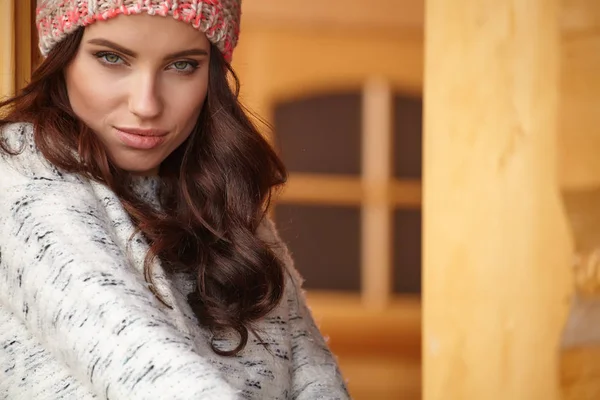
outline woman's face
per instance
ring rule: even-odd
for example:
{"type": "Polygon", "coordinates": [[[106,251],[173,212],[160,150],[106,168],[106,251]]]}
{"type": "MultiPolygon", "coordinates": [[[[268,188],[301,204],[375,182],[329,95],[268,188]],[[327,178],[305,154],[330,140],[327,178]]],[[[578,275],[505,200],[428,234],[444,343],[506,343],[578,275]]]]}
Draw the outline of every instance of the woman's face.
{"type": "Polygon", "coordinates": [[[164,159],[186,140],[194,127],[206,97],[209,71],[210,44],[205,35],[188,24],[170,18],[142,14],[117,17],[107,21],[95,23],[86,28],[77,54],[65,71],[66,84],[70,102],[76,115],[93,130],[105,147],[109,157],[117,167],[137,175],[155,175],[164,159]]]}

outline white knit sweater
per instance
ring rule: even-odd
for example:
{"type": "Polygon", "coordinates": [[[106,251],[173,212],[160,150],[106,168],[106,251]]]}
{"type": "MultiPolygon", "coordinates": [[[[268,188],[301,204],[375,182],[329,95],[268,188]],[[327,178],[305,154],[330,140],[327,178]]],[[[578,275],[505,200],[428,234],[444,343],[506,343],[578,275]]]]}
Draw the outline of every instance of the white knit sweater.
{"type": "MultiPolygon", "coordinates": [[[[200,327],[186,300],[194,281],[186,275],[168,277],[158,264],[157,289],[174,309],[163,306],[151,292],[143,278],[143,261],[148,246],[140,235],[128,242],[134,227],[115,194],[102,185],[72,174],[66,174],[49,164],[34,146],[32,125],[14,124],[4,128],[3,135],[11,146],[23,146],[23,152],[15,157],[1,156],[0,164],[0,399],[18,400],[85,399],[137,400],[148,399],[190,400],[207,399],[348,399],[349,395],[336,363],[307,308],[301,289],[301,282],[289,256],[271,223],[266,222],[259,232],[262,236],[279,243],[277,250],[290,272],[284,301],[258,325],[262,339],[268,343],[268,350],[252,334],[245,350],[237,357],[220,357],[210,349],[210,332],[200,327]]],[[[136,189],[151,201],[156,189],[156,180],[141,178],[136,189]]],[[[217,344],[226,348],[236,347],[236,337],[225,337],[217,344]]]]}

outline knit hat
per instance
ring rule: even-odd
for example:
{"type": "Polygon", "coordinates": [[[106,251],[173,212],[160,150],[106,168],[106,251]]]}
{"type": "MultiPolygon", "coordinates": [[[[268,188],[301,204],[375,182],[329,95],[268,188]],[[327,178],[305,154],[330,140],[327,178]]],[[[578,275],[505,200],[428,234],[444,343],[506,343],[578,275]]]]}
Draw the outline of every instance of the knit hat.
{"type": "Polygon", "coordinates": [[[171,16],[177,20],[188,23],[205,34],[209,40],[221,51],[227,60],[231,61],[232,53],[237,43],[239,34],[241,11],[241,0],[66,0],[37,0],[36,23],[39,35],[39,47],[42,55],[47,56],[54,46],[79,28],[89,25],[97,21],[104,21],[122,14],[127,15],[145,12],[151,15],[171,16]]]}

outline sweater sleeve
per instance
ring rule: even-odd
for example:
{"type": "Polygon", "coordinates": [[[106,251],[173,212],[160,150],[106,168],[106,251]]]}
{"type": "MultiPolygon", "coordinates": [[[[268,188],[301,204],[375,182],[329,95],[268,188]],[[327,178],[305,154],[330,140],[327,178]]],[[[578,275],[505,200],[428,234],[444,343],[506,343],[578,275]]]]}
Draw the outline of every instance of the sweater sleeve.
{"type": "Polygon", "coordinates": [[[284,262],[287,274],[285,293],[289,314],[290,336],[292,355],[292,381],[291,398],[297,400],[310,400],[314,399],[343,400],[351,399],[347,387],[340,370],[335,356],[331,351],[315,321],[306,300],[302,285],[302,278],[295,266],[287,248],[279,236],[272,221],[266,221],[269,239],[267,240],[273,247],[278,257],[284,262]]]}
{"type": "Polygon", "coordinates": [[[0,337],[0,366],[8,365],[0,382],[0,392],[17,394],[38,393],[36,399],[60,399],[59,386],[36,380],[44,369],[43,360],[53,360],[67,371],[59,381],[85,388],[92,398],[134,400],[157,399],[235,399],[238,395],[207,361],[193,350],[190,338],[179,332],[146,286],[142,276],[116,243],[114,227],[87,180],[60,172],[45,162],[33,147],[32,141],[22,140],[27,134],[27,128],[9,127],[24,150],[19,156],[0,156],[0,320],[3,324],[0,337]],[[28,378],[27,391],[19,392],[15,385],[28,378]],[[43,386],[47,388],[40,392],[33,389],[43,386]]]}

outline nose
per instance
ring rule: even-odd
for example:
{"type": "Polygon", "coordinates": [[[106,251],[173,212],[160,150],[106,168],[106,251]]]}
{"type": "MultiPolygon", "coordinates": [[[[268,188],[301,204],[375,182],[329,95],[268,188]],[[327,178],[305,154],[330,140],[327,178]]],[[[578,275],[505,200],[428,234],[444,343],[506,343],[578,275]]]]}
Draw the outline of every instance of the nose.
{"type": "Polygon", "coordinates": [[[157,79],[151,72],[141,72],[135,77],[138,79],[133,79],[131,84],[129,100],[129,111],[141,119],[152,119],[158,117],[161,113],[163,109],[162,100],[159,91],[157,79]]]}

